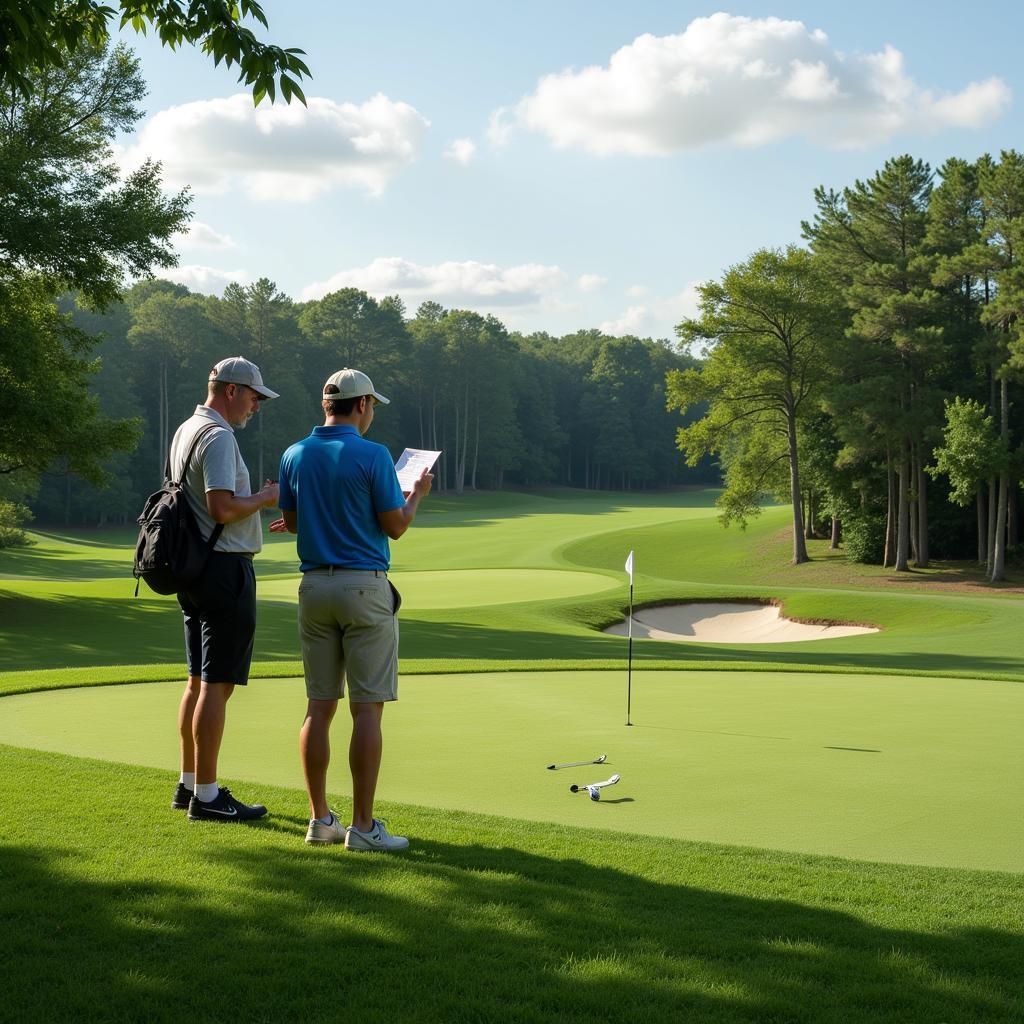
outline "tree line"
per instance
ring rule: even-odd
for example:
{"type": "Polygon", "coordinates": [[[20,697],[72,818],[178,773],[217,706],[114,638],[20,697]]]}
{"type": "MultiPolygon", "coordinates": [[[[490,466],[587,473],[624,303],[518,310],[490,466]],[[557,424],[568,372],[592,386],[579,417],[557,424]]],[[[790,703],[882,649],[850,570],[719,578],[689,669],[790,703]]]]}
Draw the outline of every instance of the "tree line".
{"type": "Polygon", "coordinates": [[[678,444],[692,464],[712,453],[720,460],[726,484],[720,503],[725,524],[755,516],[766,493],[793,504],[793,562],[807,561],[807,537],[827,534],[837,546],[841,535],[854,557],[902,570],[928,566],[932,557],[976,557],[994,581],[1003,578],[1008,552],[1020,541],[1020,484],[1024,459],[1022,415],[1011,399],[1024,371],[1024,155],[1007,151],[970,162],[952,157],[936,170],[909,155],[892,158],[870,179],[839,189],[816,189],[813,217],[801,225],[806,247],[759,251],[700,289],[700,313],[677,326],[682,340],[703,345],[703,366],[669,371],[669,403],[683,413],[703,403],[707,411],[679,431],[678,444]]]}
{"type": "Polygon", "coordinates": [[[678,416],[666,409],[665,374],[696,363],[667,342],[611,337],[592,329],[563,336],[510,333],[496,317],[424,302],[410,318],[397,296],[378,300],[356,288],[345,288],[314,301],[295,303],[265,277],[249,285],[229,284],[221,297],[193,294],[186,287],[161,280],[140,281],[101,313],[84,308],[68,296],[59,305],[74,327],[90,338],[97,363],[90,387],[104,416],[138,430],[138,443],[108,459],[108,480],[100,487],[79,475],[70,458],[60,459],[43,474],[30,505],[39,520],[62,523],[101,524],[132,522],[145,496],[159,484],[173,431],[204,399],[209,368],[227,355],[242,354],[259,364],[264,379],[282,398],[266,403],[238,440],[254,479],[275,478],[281,452],[322,420],[321,388],[328,375],[347,365],[364,370],[392,403],[376,417],[372,435],[397,455],[405,445],[444,451],[436,469],[436,489],[462,495],[466,490],[553,485],[626,490],[717,479],[710,462],[690,470],[673,449],[678,416]]]}

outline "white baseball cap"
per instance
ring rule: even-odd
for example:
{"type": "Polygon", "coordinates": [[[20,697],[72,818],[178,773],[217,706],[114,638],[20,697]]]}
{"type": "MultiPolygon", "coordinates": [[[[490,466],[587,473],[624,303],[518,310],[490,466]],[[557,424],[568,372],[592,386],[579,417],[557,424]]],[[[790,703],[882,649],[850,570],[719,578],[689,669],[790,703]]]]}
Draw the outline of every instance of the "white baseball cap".
{"type": "Polygon", "coordinates": [[[390,404],[390,400],[376,391],[372,382],[368,376],[360,371],[349,368],[345,368],[331,375],[324,384],[323,400],[333,400],[371,396],[382,404],[390,404]],[[327,388],[332,385],[338,388],[338,393],[328,393],[327,388]]]}
{"type": "Polygon", "coordinates": [[[216,364],[210,373],[209,380],[244,385],[249,387],[265,399],[274,399],[280,397],[279,394],[264,386],[260,370],[258,365],[240,356],[225,359],[216,364]]]}

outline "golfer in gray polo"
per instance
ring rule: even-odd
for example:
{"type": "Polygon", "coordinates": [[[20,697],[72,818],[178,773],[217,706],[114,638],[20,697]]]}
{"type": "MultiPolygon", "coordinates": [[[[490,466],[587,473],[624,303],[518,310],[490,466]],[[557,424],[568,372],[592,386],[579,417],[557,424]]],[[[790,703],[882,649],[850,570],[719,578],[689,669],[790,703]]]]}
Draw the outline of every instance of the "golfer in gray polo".
{"type": "Polygon", "coordinates": [[[420,499],[430,492],[433,476],[425,471],[407,496],[402,493],[388,449],[363,437],[373,422],[375,405],[389,402],[360,370],[344,369],[330,376],[321,393],[326,422],[283,454],[279,474],[281,519],[270,530],[295,532],[303,577],[299,590],[299,623],[308,706],[299,741],[312,814],[305,842],[312,844],[344,843],[348,850],[390,851],[407,848],[408,839],[390,834],[372,812],[382,753],[381,721],[384,704],[397,699],[398,610],[401,598],[386,576],[390,565],[389,540],[400,539],[414,519],[420,499]],[[345,829],[326,801],[326,778],[330,757],[329,728],[347,683],[353,727],[348,759],[353,777],[353,822],[345,829]]]}
{"type": "Polygon", "coordinates": [[[255,628],[256,598],[253,558],[263,547],[259,510],[277,505],[278,486],[269,480],[254,494],[234,433],[244,428],[263,402],[279,395],[264,385],[258,365],[240,356],[222,360],[210,371],[207,400],[178,429],[171,444],[169,458],[171,479],[184,479],[184,491],[205,540],[220,530],[201,577],[177,597],[183,613],[188,679],[179,707],[181,773],[171,807],[188,811],[188,819],[228,823],[262,818],[267,808],[238,801],[217,782],[218,757],[225,724],[227,702],[236,687],[247,685],[255,628]],[[195,449],[187,467],[183,464],[197,438],[195,449]]]}

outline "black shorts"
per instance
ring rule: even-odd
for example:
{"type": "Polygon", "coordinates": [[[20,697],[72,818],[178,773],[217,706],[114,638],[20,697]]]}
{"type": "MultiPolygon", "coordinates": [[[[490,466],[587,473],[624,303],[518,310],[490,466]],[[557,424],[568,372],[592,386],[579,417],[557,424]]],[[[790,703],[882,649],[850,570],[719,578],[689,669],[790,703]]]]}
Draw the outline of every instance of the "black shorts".
{"type": "Polygon", "coordinates": [[[255,627],[256,594],[254,568],[251,558],[214,551],[210,556],[202,577],[192,588],[178,594],[178,602],[183,611],[186,655],[189,676],[199,676],[206,682],[246,685],[252,658],[255,627]]]}

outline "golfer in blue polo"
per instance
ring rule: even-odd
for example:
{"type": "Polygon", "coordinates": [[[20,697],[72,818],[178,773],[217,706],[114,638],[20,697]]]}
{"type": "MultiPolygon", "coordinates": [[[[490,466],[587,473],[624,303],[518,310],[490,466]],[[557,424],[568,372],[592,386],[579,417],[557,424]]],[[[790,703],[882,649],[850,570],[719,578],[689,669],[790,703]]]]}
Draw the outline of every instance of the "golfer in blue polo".
{"type": "Polygon", "coordinates": [[[388,448],[365,439],[377,404],[389,404],[363,372],[344,368],[327,379],[321,398],[326,422],[284,452],[279,473],[281,518],[270,529],[295,533],[303,577],[299,589],[299,624],[308,706],[300,734],[300,749],[312,813],[305,842],[322,845],[344,842],[348,850],[387,851],[407,848],[409,840],[389,833],[372,812],[382,752],[381,720],[384,704],[397,699],[398,610],[401,598],[386,576],[390,565],[389,540],[398,540],[413,522],[419,502],[431,490],[432,475],[425,471],[407,496],[402,492],[388,448]],[[352,824],[344,828],[326,801],[326,780],[330,757],[329,727],[347,687],[353,726],[349,754],[353,785],[352,824]]]}

